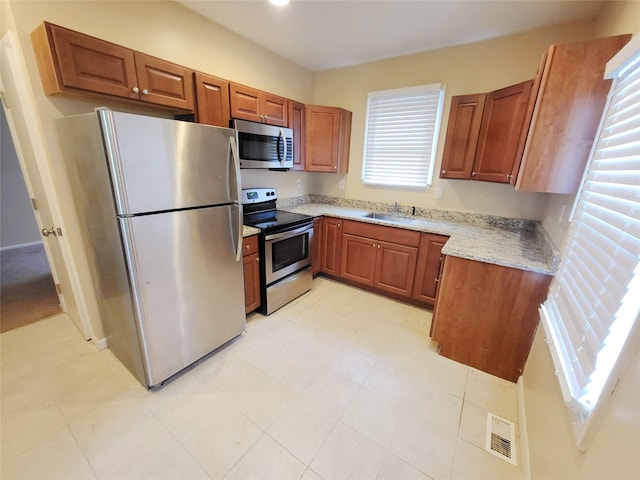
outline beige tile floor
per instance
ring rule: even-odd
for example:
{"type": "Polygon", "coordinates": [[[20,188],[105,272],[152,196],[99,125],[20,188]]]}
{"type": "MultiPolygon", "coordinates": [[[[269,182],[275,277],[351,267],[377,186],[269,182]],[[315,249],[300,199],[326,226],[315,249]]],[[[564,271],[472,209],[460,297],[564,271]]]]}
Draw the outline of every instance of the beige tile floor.
{"type": "Polygon", "coordinates": [[[483,450],[487,409],[517,423],[516,386],[437,355],[427,336],[431,313],[322,278],[315,280],[313,290],[269,317],[253,314],[242,337],[155,393],[145,391],[108,350],[98,351],[82,339],[69,319],[62,314],[1,335],[1,478],[8,479],[324,479],[520,479],[521,470],[483,450]]]}

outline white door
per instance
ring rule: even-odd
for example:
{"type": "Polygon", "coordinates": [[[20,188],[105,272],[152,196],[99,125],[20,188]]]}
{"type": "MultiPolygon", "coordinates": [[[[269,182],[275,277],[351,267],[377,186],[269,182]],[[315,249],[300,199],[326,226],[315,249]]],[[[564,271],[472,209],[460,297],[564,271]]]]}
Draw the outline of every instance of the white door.
{"type": "Polygon", "coordinates": [[[80,314],[70,279],[66,261],[70,257],[63,250],[69,246],[64,243],[64,237],[59,235],[60,224],[52,211],[56,204],[55,193],[48,172],[43,140],[40,135],[39,120],[31,92],[28,90],[29,80],[26,74],[24,64],[16,51],[18,47],[12,32],[8,32],[2,39],[0,58],[0,90],[2,94],[2,102],[29,195],[36,202],[35,217],[39,230],[50,232],[42,238],[54,281],[59,287],[60,304],[77,326],[86,340],[91,338],[90,329],[86,320],[80,314]]]}

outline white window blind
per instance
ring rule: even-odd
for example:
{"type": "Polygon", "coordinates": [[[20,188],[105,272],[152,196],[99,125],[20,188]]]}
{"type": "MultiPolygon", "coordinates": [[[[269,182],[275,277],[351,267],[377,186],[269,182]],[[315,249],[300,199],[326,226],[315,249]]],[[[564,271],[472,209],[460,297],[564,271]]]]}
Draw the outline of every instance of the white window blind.
{"type": "Polygon", "coordinates": [[[562,262],[541,310],[543,324],[565,400],[578,419],[574,426],[579,446],[584,435],[584,427],[602,395],[611,373],[635,327],[640,311],[640,56],[637,52],[619,71],[614,81],[588,168],[562,252],[562,262]]]}
{"type": "Polygon", "coordinates": [[[361,180],[366,184],[402,187],[424,188],[431,184],[436,152],[444,98],[444,86],[440,84],[372,92],[368,93],[365,134],[363,166],[361,180]]]}

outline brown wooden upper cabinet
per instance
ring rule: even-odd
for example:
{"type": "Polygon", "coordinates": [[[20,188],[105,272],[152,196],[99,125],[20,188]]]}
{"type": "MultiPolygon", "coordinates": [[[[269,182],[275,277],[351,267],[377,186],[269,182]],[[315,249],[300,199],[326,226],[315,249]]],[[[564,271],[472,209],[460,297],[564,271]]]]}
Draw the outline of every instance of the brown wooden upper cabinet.
{"type": "Polygon", "coordinates": [[[292,170],[296,170],[301,171],[305,170],[305,140],[306,130],[305,125],[306,121],[305,116],[305,105],[301,103],[292,100],[288,100],[288,114],[289,128],[293,129],[293,165],[292,170]]]}
{"type": "Polygon", "coordinates": [[[606,64],[630,39],[632,35],[621,35],[578,43],[555,45],[550,46],[544,56],[533,86],[531,100],[528,108],[527,121],[519,149],[522,160],[514,168],[512,182],[518,190],[570,194],[576,192],[581,181],[612,81],[603,79],[606,64]]]}
{"type": "Polygon", "coordinates": [[[473,94],[452,97],[448,124],[445,141],[440,177],[454,179],[470,179],[473,167],[480,128],[487,94],[473,94]]]}
{"type": "Polygon", "coordinates": [[[341,108],[312,105],[305,105],[306,130],[305,171],[339,173],[347,173],[349,160],[352,112],[341,108]]]}
{"type": "Polygon", "coordinates": [[[32,32],[31,37],[45,95],[53,95],[62,93],[86,97],[91,94],[106,95],[122,99],[140,101],[150,104],[185,111],[194,111],[194,101],[193,71],[182,66],[93,37],[45,22],[32,32]]]}
{"type": "Polygon", "coordinates": [[[480,180],[513,184],[517,190],[539,192],[571,194],[576,192],[581,181],[610,87],[610,81],[603,78],[606,64],[630,39],[631,35],[621,35],[579,43],[552,45],[544,55],[540,68],[533,82],[526,82],[486,94],[453,96],[440,173],[440,178],[480,180]]]}
{"type": "Polygon", "coordinates": [[[446,136],[440,178],[469,179],[502,183],[510,183],[514,164],[518,161],[517,154],[531,89],[533,81],[528,81],[485,94],[468,95],[453,97],[446,136]]]}
{"type": "Polygon", "coordinates": [[[230,127],[229,81],[220,78],[199,72],[195,72],[194,76],[196,92],[197,116],[197,122],[217,126],[226,127],[230,127]]]}
{"type": "Polygon", "coordinates": [[[230,82],[229,86],[231,114],[232,118],[236,118],[286,127],[288,126],[288,116],[287,99],[262,91],[236,83],[230,82]]]}

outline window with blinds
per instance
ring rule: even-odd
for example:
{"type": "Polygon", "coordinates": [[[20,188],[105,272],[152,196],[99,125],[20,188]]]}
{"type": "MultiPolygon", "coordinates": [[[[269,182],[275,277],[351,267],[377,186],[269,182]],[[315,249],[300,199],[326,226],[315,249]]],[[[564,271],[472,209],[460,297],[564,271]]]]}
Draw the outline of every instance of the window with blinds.
{"type": "Polygon", "coordinates": [[[444,99],[444,86],[439,84],[372,92],[368,93],[364,146],[364,154],[361,181],[366,184],[411,188],[425,188],[431,184],[444,99]]]}
{"type": "Polygon", "coordinates": [[[613,73],[614,80],[592,155],[575,208],[574,215],[562,251],[562,262],[541,310],[543,324],[565,401],[575,413],[574,429],[580,447],[591,416],[602,397],[613,389],[617,380],[610,375],[619,365],[621,354],[630,349],[625,345],[637,342],[638,318],[640,311],[640,51],[636,52],[613,73]]]}

